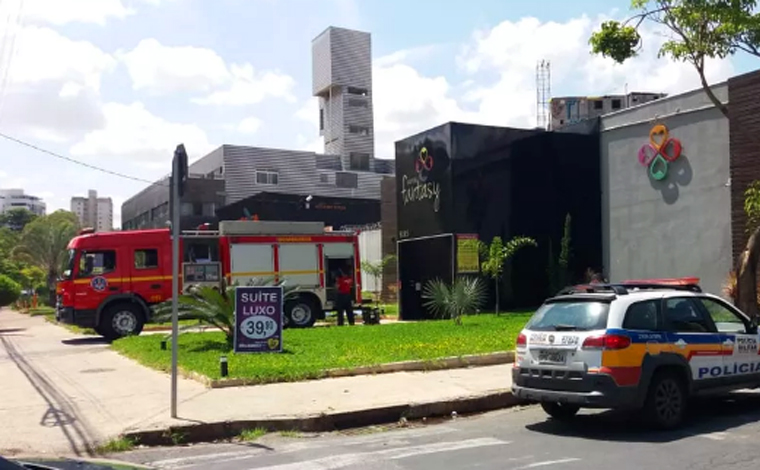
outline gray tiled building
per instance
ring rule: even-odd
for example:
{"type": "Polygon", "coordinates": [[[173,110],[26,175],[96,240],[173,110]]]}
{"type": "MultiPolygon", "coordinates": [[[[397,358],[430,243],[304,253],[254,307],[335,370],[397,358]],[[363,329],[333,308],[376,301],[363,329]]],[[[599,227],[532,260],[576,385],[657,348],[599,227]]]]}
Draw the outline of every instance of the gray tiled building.
{"type": "MultiPolygon", "coordinates": [[[[215,210],[225,204],[231,204],[263,192],[380,200],[380,183],[384,175],[394,174],[394,161],[374,158],[374,131],[372,105],[371,42],[369,33],[331,27],[314,39],[312,46],[313,62],[313,95],[319,98],[320,135],[324,138],[325,154],[303,151],[231,145],[223,145],[192,164],[189,169],[192,182],[183,201],[182,217],[192,218],[192,223],[213,222],[215,210]]],[[[148,228],[165,226],[168,213],[168,186],[157,183],[126,201],[122,207],[122,228],[127,229],[148,228]]]]}

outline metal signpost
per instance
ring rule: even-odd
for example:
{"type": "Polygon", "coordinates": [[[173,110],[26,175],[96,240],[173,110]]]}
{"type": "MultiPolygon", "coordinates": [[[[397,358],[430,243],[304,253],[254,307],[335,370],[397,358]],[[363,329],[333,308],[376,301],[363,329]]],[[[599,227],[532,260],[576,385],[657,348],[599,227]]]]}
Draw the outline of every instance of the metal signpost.
{"type": "Polygon", "coordinates": [[[235,317],[234,352],[238,353],[251,352],[282,352],[283,308],[283,286],[240,286],[235,288],[235,317]]]}
{"type": "Polygon", "coordinates": [[[170,193],[172,202],[171,207],[172,216],[171,221],[172,247],[172,341],[171,376],[171,418],[177,418],[177,398],[178,372],[177,368],[178,354],[177,342],[178,338],[178,300],[180,288],[179,283],[179,274],[181,261],[180,254],[180,199],[184,192],[184,186],[187,178],[188,166],[187,155],[183,144],[179,144],[175,150],[172,168],[172,173],[170,193]]]}

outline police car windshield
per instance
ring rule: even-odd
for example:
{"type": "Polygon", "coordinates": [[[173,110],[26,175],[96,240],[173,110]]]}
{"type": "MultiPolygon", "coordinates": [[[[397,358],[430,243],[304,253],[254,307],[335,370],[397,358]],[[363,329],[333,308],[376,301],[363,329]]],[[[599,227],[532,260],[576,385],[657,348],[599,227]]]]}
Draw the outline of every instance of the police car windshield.
{"type": "Polygon", "coordinates": [[[608,303],[592,301],[569,301],[567,302],[554,302],[542,305],[524,328],[534,331],[582,331],[606,329],[609,307],[608,303]]]}

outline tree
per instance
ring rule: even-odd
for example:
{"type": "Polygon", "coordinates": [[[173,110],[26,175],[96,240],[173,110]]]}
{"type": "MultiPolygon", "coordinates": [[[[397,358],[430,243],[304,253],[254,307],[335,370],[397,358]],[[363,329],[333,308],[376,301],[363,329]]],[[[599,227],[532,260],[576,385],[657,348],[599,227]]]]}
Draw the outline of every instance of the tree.
{"type": "Polygon", "coordinates": [[[612,59],[619,63],[637,55],[642,46],[642,40],[638,28],[646,21],[663,26],[671,33],[658,52],[658,57],[669,57],[676,61],[686,62],[692,65],[698,74],[703,90],[714,105],[727,117],[729,109],[711,90],[705,75],[705,59],[710,58],[724,58],[739,51],[760,57],[760,14],[755,11],[757,0],[633,0],[631,6],[640,12],[623,22],[613,21],[604,21],[599,31],[593,33],[589,41],[593,52],[612,59]]]}
{"type": "Polygon", "coordinates": [[[735,297],[735,302],[738,308],[753,318],[758,318],[757,266],[760,255],[760,181],[753,181],[745,191],[744,209],[747,216],[747,231],[751,234],[744,250],[741,254],[738,261],[738,269],[736,274],[735,297]]]}
{"type": "Polygon", "coordinates": [[[387,255],[380,260],[376,261],[365,261],[361,263],[362,270],[366,272],[374,281],[377,289],[374,291],[376,303],[379,303],[382,289],[382,278],[385,267],[396,259],[395,255],[387,255]]]}
{"type": "Polygon", "coordinates": [[[547,268],[547,272],[549,279],[549,284],[552,295],[568,285],[570,278],[570,260],[572,256],[571,247],[571,217],[568,213],[565,218],[563,233],[560,245],[560,251],[559,258],[555,261],[551,241],[549,244],[549,258],[547,268]]]}
{"type": "Polygon", "coordinates": [[[39,217],[27,224],[22,233],[18,244],[12,252],[15,258],[38,267],[46,273],[46,283],[49,290],[49,299],[50,305],[55,305],[55,285],[68,259],[67,248],[69,241],[78,233],[78,221],[76,215],[70,212],[60,210],[46,216],[39,217]]]}
{"type": "Polygon", "coordinates": [[[457,277],[450,286],[440,279],[432,280],[425,284],[422,296],[425,300],[422,305],[430,310],[433,314],[441,318],[451,318],[456,325],[461,325],[463,316],[477,313],[484,303],[485,295],[485,290],[479,278],[475,277],[457,277]]]}
{"type": "Polygon", "coordinates": [[[22,231],[26,225],[36,219],[37,215],[24,208],[15,208],[7,211],[0,215],[0,225],[11,229],[18,232],[22,231]]]}
{"type": "Polygon", "coordinates": [[[495,236],[489,245],[479,241],[479,249],[481,257],[481,268],[482,272],[492,279],[495,285],[495,293],[496,301],[495,308],[497,315],[499,312],[499,282],[502,276],[505,262],[513,256],[519,250],[528,246],[538,246],[534,239],[527,237],[519,236],[512,239],[504,244],[500,236],[495,236]]]}

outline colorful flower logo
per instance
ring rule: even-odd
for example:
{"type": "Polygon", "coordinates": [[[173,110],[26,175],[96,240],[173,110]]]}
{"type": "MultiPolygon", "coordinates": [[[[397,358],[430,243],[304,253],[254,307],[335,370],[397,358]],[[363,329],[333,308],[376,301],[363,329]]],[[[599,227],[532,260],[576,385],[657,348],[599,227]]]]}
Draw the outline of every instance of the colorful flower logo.
{"type": "Polygon", "coordinates": [[[426,147],[423,147],[420,151],[418,158],[415,162],[415,170],[418,175],[419,179],[423,182],[427,180],[427,176],[430,171],[432,171],[434,164],[434,160],[432,155],[428,151],[426,147]]]}
{"type": "Polygon", "coordinates": [[[667,177],[669,164],[675,161],[680,157],[682,150],[681,142],[675,138],[670,138],[668,130],[665,125],[659,124],[653,127],[650,131],[649,138],[649,143],[643,145],[638,153],[638,159],[640,164],[648,168],[650,176],[656,180],[662,180],[667,177]]]}

